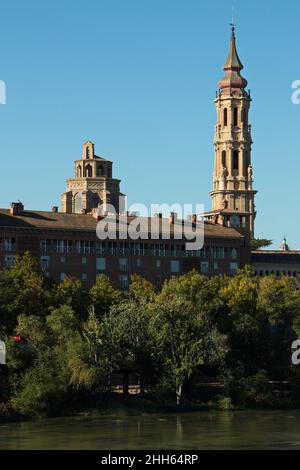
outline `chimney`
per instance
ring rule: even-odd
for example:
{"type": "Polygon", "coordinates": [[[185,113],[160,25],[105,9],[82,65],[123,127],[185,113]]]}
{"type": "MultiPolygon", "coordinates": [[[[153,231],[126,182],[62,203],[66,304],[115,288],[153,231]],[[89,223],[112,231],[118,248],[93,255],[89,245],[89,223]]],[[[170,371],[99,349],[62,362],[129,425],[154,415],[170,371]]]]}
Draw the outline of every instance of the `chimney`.
{"type": "Polygon", "coordinates": [[[52,206],[51,211],[51,212],[56,213],[58,212],[58,206],[52,206]]]}
{"type": "Polygon", "coordinates": [[[11,215],[21,215],[24,210],[24,205],[19,201],[17,202],[13,202],[11,203],[10,212],[11,215]]]}
{"type": "Polygon", "coordinates": [[[169,218],[169,223],[174,225],[175,221],[176,223],[177,217],[177,213],[173,212],[171,212],[169,218]]]}
{"type": "Polygon", "coordinates": [[[102,212],[101,211],[99,207],[95,208],[93,208],[91,213],[93,218],[99,221],[100,220],[102,219],[104,215],[100,213],[102,212]]]}

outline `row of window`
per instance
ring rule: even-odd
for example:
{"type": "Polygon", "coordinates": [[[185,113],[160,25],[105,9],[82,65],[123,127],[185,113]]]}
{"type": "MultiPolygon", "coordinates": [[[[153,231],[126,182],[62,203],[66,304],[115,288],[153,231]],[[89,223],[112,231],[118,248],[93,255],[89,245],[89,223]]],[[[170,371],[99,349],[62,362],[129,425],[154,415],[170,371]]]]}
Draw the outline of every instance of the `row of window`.
{"type": "Polygon", "coordinates": [[[140,243],[135,243],[121,242],[117,244],[116,242],[96,242],[88,240],[77,240],[74,245],[73,240],[66,240],[53,240],[53,244],[50,240],[41,240],[40,247],[42,252],[47,252],[53,250],[59,253],[69,253],[75,250],[76,253],[83,254],[88,254],[95,253],[100,254],[141,255],[168,256],[177,256],[196,257],[209,258],[210,256],[214,258],[229,258],[236,259],[238,254],[237,249],[235,248],[219,247],[204,247],[200,250],[185,250],[185,246],[179,247],[179,246],[164,244],[140,243]]]}
{"type": "Polygon", "coordinates": [[[87,164],[82,167],[81,165],[78,165],[76,169],[76,176],[77,178],[86,177],[94,177],[94,176],[98,177],[107,176],[111,177],[111,171],[108,171],[108,176],[107,173],[106,168],[102,165],[97,164],[96,169],[96,174],[94,174],[93,168],[91,164],[87,164]]]}
{"type": "MultiPolygon", "coordinates": [[[[200,250],[185,250],[185,246],[180,247],[175,245],[142,243],[133,243],[121,242],[118,244],[115,242],[96,242],[88,240],[79,240],[75,241],[62,239],[57,240],[44,239],[40,241],[40,250],[45,253],[53,250],[58,253],[68,253],[75,252],[79,254],[90,254],[95,253],[99,254],[142,255],[167,256],[179,256],[192,257],[213,258],[228,259],[226,258],[236,259],[238,255],[237,248],[217,247],[204,247],[200,250]]],[[[6,238],[0,241],[0,249],[7,252],[16,252],[16,242],[15,238],[6,238]]]]}
{"type": "MultiPolygon", "coordinates": [[[[242,123],[245,125],[247,125],[247,112],[244,108],[243,110],[242,108],[240,118],[242,123]]],[[[233,110],[233,125],[236,126],[238,125],[238,109],[236,106],[233,110]]],[[[228,125],[228,109],[226,108],[224,108],[223,113],[223,125],[226,126],[228,125]]]]}
{"type": "MultiPolygon", "coordinates": [[[[239,152],[238,150],[234,150],[232,154],[232,169],[235,170],[239,170],[239,152]]],[[[227,167],[226,150],[223,150],[221,156],[222,161],[222,165],[223,167],[227,167]]],[[[248,161],[248,152],[246,152],[246,161],[248,161]]]]}
{"type": "MultiPolygon", "coordinates": [[[[128,285],[128,274],[121,274],[127,272],[129,268],[128,262],[128,258],[119,258],[119,269],[122,273],[119,275],[120,287],[122,289],[127,289],[128,285]]],[[[106,258],[98,257],[100,258],[96,258],[96,274],[99,275],[105,272],[106,268],[106,258]]],[[[170,260],[170,271],[171,275],[176,275],[180,274],[180,264],[179,260],[170,260]]],[[[205,261],[200,263],[200,270],[204,275],[209,275],[210,271],[210,266],[209,262],[205,261]]],[[[46,272],[50,267],[50,257],[46,256],[41,256],[41,266],[46,272]]],[[[15,257],[14,255],[5,255],[5,267],[10,269],[13,265],[15,257]]],[[[229,274],[232,275],[236,274],[239,265],[235,262],[231,262],[229,274]]],[[[83,272],[81,275],[81,280],[84,282],[88,280],[87,274],[83,272]]],[[[155,282],[160,284],[161,280],[161,275],[157,274],[155,277],[155,282]]],[[[60,274],[60,281],[62,281],[67,277],[66,273],[62,272],[60,274]]],[[[142,260],[136,259],[137,267],[142,267],[142,260]]],[[[161,261],[156,259],[156,268],[161,268],[161,261]]],[[[213,268],[214,270],[218,270],[218,263],[214,261],[213,268]]]]}
{"type": "Polygon", "coordinates": [[[260,271],[255,271],[255,275],[261,277],[275,274],[278,278],[283,276],[296,277],[300,277],[300,271],[286,270],[281,270],[283,271],[278,270],[274,271],[275,270],[258,270],[260,271]]]}
{"type": "MultiPolygon", "coordinates": [[[[209,262],[201,262],[201,271],[203,274],[208,275],[210,271],[210,267],[209,262]]],[[[231,275],[235,275],[238,269],[238,263],[236,262],[231,262],[229,268],[229,274],[231,275]]],[[[216,271],[220,268],[219,267],[218,262],[215,261],[213,264],[213,270],[216,271]]]]}
{"type": "MultiPolygon", "coordinates": [[[[106,270],[106,258],[102,257],[96,257],[96,269],[97,273],[99,273],[106,270]]],[[[50,269],[50,263],[51,261],[50,256],[42,256],[40,261],[42,269],[46,270],[50,269]]],[[[120,271],[128,271],[129,267],[129,263],[128,258],[119,258],[119,267],[120,271]]],[[[170,269],[171,273],[180,273],[180,265],[178,260],[170,260],[170,269]]],[[[142,259],[137,258],[136,260],[136,267],[138,268],[142,267],[142,259]]],[[[161,265],[161,260],[157,259],[155,262],[155,267],[160,269],[161,265]]],[[[12,264],[14,256],[7,256],[6,259],[9,260],[10,268],[12,264]]],[[[87,264],[87,258],[82,256],[82,264],[85,265],[87,264]]],[[[61,257],[60,261],[64,264],[66,261],[66,257],[61,257]]]]}

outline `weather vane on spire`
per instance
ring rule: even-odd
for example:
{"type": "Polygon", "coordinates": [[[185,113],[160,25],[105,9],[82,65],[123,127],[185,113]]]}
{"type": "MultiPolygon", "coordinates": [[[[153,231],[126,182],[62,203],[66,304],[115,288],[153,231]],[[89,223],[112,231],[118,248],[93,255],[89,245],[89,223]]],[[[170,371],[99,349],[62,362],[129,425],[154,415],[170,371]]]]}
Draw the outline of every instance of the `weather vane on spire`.
{"type": "Polygon", "coordinates": [[[235,28],[236,24],[235,26],[234,19],[234,7],[232,4],[232,19],[230,24],[232,32],[234,32],[235,28]]]}

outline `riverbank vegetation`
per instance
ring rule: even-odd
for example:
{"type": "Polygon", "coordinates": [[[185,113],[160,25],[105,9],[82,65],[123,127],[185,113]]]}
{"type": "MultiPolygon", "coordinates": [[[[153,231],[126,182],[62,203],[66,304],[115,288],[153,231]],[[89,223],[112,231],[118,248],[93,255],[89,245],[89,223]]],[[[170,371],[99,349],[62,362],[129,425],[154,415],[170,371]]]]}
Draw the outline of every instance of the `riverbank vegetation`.
{"type": "Polygon", "coordinates": [[[240,270],[235,277],[219,276],[210,279],[194,271],[180,277],[174,277],[165,282],[159,294],[147,280],[134,275],[127,293],[119,291],[105,275],[99,276],[95,285],[87,293],[79,280],[66,279],[58,285],[43,275],[36,260],[27,253],[21,257],[17,257],[13,268],[0,272],[0,337],[7,345],[7,364],[0,366],[0,416],[14,416],[53,415],[89,407],[104,408],[123,400],[151,407],[176,405],[228,409],[237,406],[290,407],[299,405],[300,371],[291,362],[291,344],[296,338],[295,327],[300,313],[300,290],[297,281],[287,277],[277,280],[273,277],[257,278],[250,267],[240,270]],[[138,387],[139,396],[129,397],[128,393],[132,379],[138,387]]]}

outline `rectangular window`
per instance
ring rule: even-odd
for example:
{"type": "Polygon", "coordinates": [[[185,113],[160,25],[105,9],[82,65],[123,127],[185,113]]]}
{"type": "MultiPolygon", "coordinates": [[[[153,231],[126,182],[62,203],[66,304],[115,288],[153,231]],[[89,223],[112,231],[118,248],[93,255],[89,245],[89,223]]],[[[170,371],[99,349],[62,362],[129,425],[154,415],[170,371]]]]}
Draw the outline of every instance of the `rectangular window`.
{"type": "Polygon", "coordinates": [[[204,247],[200,250],[200,257],[204,258],[204,259],[209,257],[209,247],[206,246],[204,247]]]}
{"type": "Polygon", "coordinates": [[[96,270],[97,274],[106,269],[106,259],[104,258],[97,257],[96,260],[96,270]]]}
{"type": "Polygon", "coordinates": [[[174,273],[175,274],[180,272],[180,265],[178,260],[172,260],[171,259],[170,264],[171,273],[174,273]]]}
{"type": "Polygon", "coordinates": [[[225,252],[224,247],[214,247],[213,246],[212,251],[213,258],[218,259],[224,259],[225,257],[225,252]]]}
{"type": "Polygon", "coordinates": [[[87,281],[87,274],[86,273],[82,273],[81,278],[82,281],[87,281]]]}
{"type": "Polygon", "coordinates": [[[40,240],[40,249],[42,252],[46,252],[50,251],[51,241],[52,240],[46,239],[42,239],[44,240],[40,240]]]}
{"type": "Polygon", "coordinates": [[[123,274],[119,275],[119,283],[121,290],[127,290],[128,288],[128,275],[126,274],[123,274]]]}
{"type": "Polygon", "coordinates": [[[126,258],[121,258],[120,257],[119,262],[120,271],[128,271],[128,259],[126,258]]]}
{"type": "Polygon", "coordinates": [[[56,250],[56,252],[61,253],[67,252],[67,253],[72,251],[72,241],[70,240],[55,240],[56,250]]]}
{"type": "Polygon", "coordinates": [[[233,170],[238,170],[239,168],[239,151],[235,150],[233,152],[233,170]]]}
{"type": "Polygon", "coordinates": [[[60,273],[60,281],[64,281],[66,277],[66,274],[64,273],[60,273]]]}
{"type": "Polygon", "coordinates": [[[87,258],[86,257],[82,257],[82,264],[84,264],[84,266],[87,262],[87,258]]]}
{"type": "Polygon", "coordinates": [[[161,275],[156,275],[155,278],[155,283],[157,284],[161,284],[161,275]]]}
{"type": "Polygon", "coordinates": [[[209,271],[209,263],[207,262],[201,262],[201,273],[205,274],[207,275],[209,271]]]}
{"type": "Polygon", "coordinates": [[[155,264],[156,266],[156,268],[160,268],[161,266],[161,260],[157,259],[155,264]]]}
{"type": "Polygon", "coordinates": [[[86,253],[92,253],[94,249],[94,242],[89,240],[77,240],[76,243],[76,252],[85,254],[86,253]]]}
{"type": "Polygon", "coordinates": [[[218,262],[214,262],[214,270],[218,270],[218,262]]]}
{"type": "Polygon", "coordinates": [[[64,264],[66,261],[66,260],[65,256],[63,256],[60,258],[60,262],[64,264]]]}
{"type": "Polygon", "coordinates": [[[125,242],[120,242],[119,249],[119,253],[122,255],[126,255],[128,252],[128,244],[125,242]]]}
{"type": "Polygon", "coordinates": [[[16,242],[15,238],[5,238],[4,243],[4,250],[10,252],[14,252],[16,249],[16,242]]]}
{"type": "Polygon", "coordinates": [[[96,244],[96,253],[99,254],[104,254],[105,252],[105,242],[99,241],[97,241],[96,244]]]}
{"type": "Polygon", "coordinates": [[[13,266],[15,258],[15,256],[11,255],[6,255],[4,259],[4,263],[6,268],[11,268],[13,266]]]}
{"type": "Polygon", "coordinates": [[[108,242],[108,253],[113,254],[117,253],[116,252],[116,248],[117,246],[116,242],[108,242]]]}
{"type": "Polygon", "coordinates": [[[40,264],[42,269],[45,270],[49,269],[50,265],[50,257],[48,256],[42,256],[40,260],[40,264]]]}
{"type": "Polygon", "coordinates": [[[238,263],[234,262],[231,262],[230,265],[230,275],[235,275],[237,271],[238,267],[238,263]]]}
{"type": "Polygon", "coordinates": [[[141,267],[142,265],[142,260],[141,259],[137,259],[136,261],[136,265],[137,267],[141,267]]]}
{"type": "Polygon", "coordinates": [[[233,125],[236,126],[238,125],[238,111],[237,107],[234,108],[233,125]]]}

